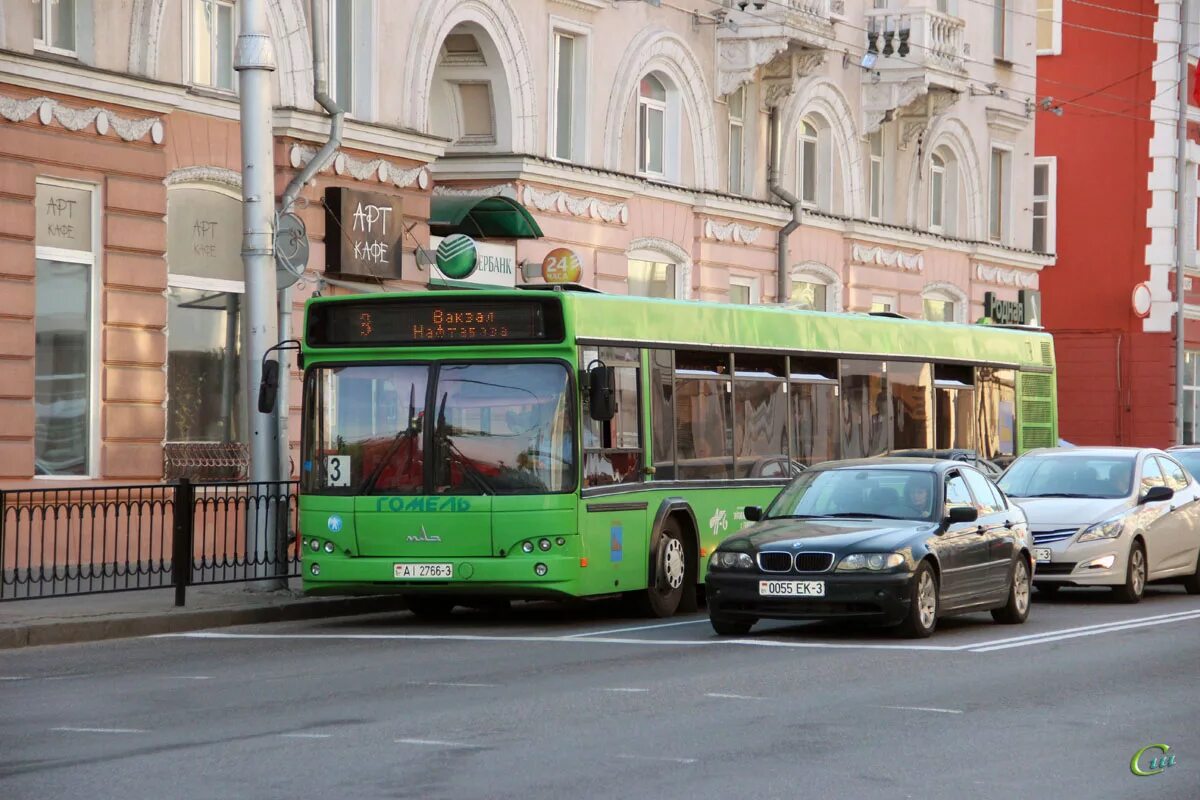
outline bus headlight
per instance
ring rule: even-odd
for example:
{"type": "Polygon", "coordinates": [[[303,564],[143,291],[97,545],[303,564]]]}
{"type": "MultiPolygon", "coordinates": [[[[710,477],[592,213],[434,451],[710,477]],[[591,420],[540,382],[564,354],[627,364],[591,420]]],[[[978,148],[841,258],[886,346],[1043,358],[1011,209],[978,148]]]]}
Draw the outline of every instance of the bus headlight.
{"type": "Polygon", "coordinates": [[[532,541],[527,541],[522,543],[521,548],[524,553],[529,554],[534,551],[534,545],[532,541]]]}
{"type": "Polygon", "coordinates": [[[310,546],[312,551],[317,552],[320,550],[321,545],[319,540],[314,538],[310,542],[310,546]]]}
{"type": "Polygon", "coordinates": [[[539,577],[545,576],[548,572],[548,568],[546,564],[538,562],[534,567],[535,574],[539,577]]]}
{"type": "Polygon", "coordinates": [[[314,576],[319,576],[320,572],[320,568],[319,564],[314,562],[310,567],[310,573],[314,576]]]}
{"type": "Polygon", "coordinates": [[[336,548],[334,542],[325,542],[324,549],[326,553],[330,554],[334,553],[336,548]]]}
{"type": "Polygon", "coordinates": [[[543,551],[548,551],[551,549],[552,545],[551,541],[547,538],[540,539],[538,544],[539,548],[543,551]]]}

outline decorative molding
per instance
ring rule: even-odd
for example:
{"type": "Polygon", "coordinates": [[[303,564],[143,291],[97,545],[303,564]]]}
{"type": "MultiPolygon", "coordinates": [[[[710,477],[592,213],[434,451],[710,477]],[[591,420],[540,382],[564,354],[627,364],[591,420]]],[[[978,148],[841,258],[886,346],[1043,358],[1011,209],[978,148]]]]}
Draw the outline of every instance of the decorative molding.
{"type": "Polygon", "coordinates": [[[768,108],[783,104],[795,91],[799,81],[815,74],[825,63],[827,54],[826,50],[802,50],[798,52],[790,52],[781,57],[776,58],[764,67],[762,78],[764,105],[768,108]]]}
{"type": "MultiPolygon", "coordinates": [[[[332,168],[336,175],[348,175],[359,181],[374,180],[383,183],[390,183],[399,188],[407,188],[414,185],[423,190],[430,186],[430,175],[424,166],[407,168],[384,159],[364,160],[343,152],[338,152],[332,163],[332,168]]],[[[299,169],[308,164],[317,154],[318,148],[302,144],[292,144],[289,158],[292,168],[299,169]]],[[[326,167],[324,171],[328,171],[331,167],[326,167]]]]}
{"type": "Polygon", "coordinates": [[[1033,122],[1031,117],[1023,113],[1016,113],[1003,109],[990,107],[985,110],[989,129],[1002,133],[1011,138],[1016,136],[1033,122]]]}
{"type": "Polygon", "coordinates": [[[166,177],[165,184],[169,187],[182,184],[195,183],[202,183],[217,184],[238,190],[242,189],[242,178],[239,172],[224,168],[208,166],[194,166],[173,171],[166,177]]]}
{"type": "Polygon", "coordinates": [[[462,188],[451,186],[439,185],[433,188],[434,196],[472,197],[477,198],[484,198],[502,196],[515,200],[517,199],[516,187],[512,184],[501,184],[485,187],[462,188]]]}
{"type": "Polygon", "coordinates": [[[851,255],[852,261],[862,264],[870,264],[889,267],[911,272],[923,272],[924,262],[922,254],[910,254],[897,250],[888,250],[878,247],[867,247],[854,243],[851,255]]]}
{"type": "Polygon", "coordinates": [[[589,12],[593,12],[607,8],[611,8],[612,4],[606,0],[551,0],[551,2],[557,3],[571,8],[589,12]]]}
{"type": "Polygon", "coordinates": [[[741,224],[737,222],[730,222],[726,224],[720,224],[711,219],[706,219],[704,223],[704,234],[706,238],[722,242],[731,241],[742,244],[753,244],[761,232],[761,228],[741,224]]]}
{"type": "Polygon", "coordinates": [[[1000,267],[975,263],[975,275],[978,280],[998,285],[1022,288],[1036,288],[1038,281],[1037,273],[1017,269],[1000,267]]]}
{"type": "Polygon", "coordinates": [[[622,202],[614,203],[606,202],[594,197],[572,195],[562,191],[542,191],[530,185],[524,185],[523,203],[538,209],[577,217],[601,220],[606,223],[623,225],[628,223],[629,213],[627,204],[622,202]]]}
{"type": "Polygon", "coordinates": [[[0,115],[12,122],[22,122],[36,114],[40,123],[46,126],[57,120],[65,129],[76,132],[94,124],[98,136],[106,136],[110,128],[124,141],[137,141],[149,134],[152,142],[157,145],[163,144],[166,132],[160,118],[150,117],[135,119],[126,118],[110,110],[99,107],[75,108],[63,104],[45,96],[23,99],[0,95],[0,115]]]}
{"type": "Polygon", "coordinates": [[[717,44],[718,48],[718,95],[725,96],[731,94],[744,84],[752,81],[758,68],[770,63],[781,53],[787,49],[790,40],[785,36],[776,36],[751,39],[719,39],[717,44]]]}

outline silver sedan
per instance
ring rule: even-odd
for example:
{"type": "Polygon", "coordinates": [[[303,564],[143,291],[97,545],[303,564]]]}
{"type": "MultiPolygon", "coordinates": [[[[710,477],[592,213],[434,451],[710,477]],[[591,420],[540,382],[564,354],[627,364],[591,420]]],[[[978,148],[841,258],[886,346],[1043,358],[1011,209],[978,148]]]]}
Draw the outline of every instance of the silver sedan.
{"type": "Polygon", "coordinates": [[[1014,461],[998,482],[1002,490],[1025,511],[1035,540],[1035,585],[1040,592],[1051,593],[1064,586],[1110,586],[1123,601],[1135,603],[1141,599],[1147,582],[1163,580],[1182,581],[1190,594],[1200,594],[1200,485],[1175,459],[1158,449],[1082,447],[1031,451],[1014,461]]]}

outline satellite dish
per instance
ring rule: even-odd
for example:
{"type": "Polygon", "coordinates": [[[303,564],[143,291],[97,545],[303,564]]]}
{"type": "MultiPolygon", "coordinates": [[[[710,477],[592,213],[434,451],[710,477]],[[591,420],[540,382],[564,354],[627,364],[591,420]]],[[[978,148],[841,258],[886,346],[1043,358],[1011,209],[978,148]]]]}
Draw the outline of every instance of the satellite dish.
{"type": "Polygon", "coordinates": [[[276,277],[277,289],[282,290],[290,287],[302,277],[307,266],[310,248],[305,225],[302,219],[292,211],[278,215],[276,223],[275,246],[276,277]]]}

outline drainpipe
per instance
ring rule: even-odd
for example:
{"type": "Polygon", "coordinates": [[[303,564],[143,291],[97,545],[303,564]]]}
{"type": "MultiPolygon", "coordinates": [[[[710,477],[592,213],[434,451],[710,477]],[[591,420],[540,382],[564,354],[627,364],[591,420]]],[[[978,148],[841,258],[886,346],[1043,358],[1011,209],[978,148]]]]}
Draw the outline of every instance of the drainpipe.
{"type": "MultiPolygon", "coordinates": [[[[312,43],[314,79],[314,96],[319,105],[330,115],[331,121],[329,138],[309,163],[293,177],[284,191],[281,201],[281,212],[289,211],[305,185],[332,162],[342,141],[344,112],[328,93],[326,56],[327,24],[325,17],[325,3],[320,0],[310,0],[310,27],[312,43]]],[[[290,381],[285,374],[285,379],[279,382],[277,410],[278,439],[280,447],[280,472],[290,478],[290,436],[289,431],[290,381]]],[[[292,297],[292,286],[280,290],[278,297],[280,339],[291,337],[292,297]]]]}
{"type": "Polygon", "coordinates": [[[1184,388],[1186,329],[1185,306],[1186,300],[1185,287],[1186,283],[1185,262],[1190,249],[1187,243],[1187,234],[1191,227],[1187,221],[1189,216],[1195,218],[1195,206],[1186,207],[1185,202],[1189,194],[1185,187],[1195,184],[1195,172],[1189,168],[1187,160],[1187,114],[1188,110],[1187,73],[1190,51],[1189,1],[1183,0],[1180,4],[1180,16],[1179,93],[1180,106],[1177,130],[1177,163],[1175,296],[1176,301],[1175,332],[1175,445],[1185,444],[1184,415],[1184,388]]]}
{"type": "Polygon", "coordinates": [[[792,213],[792,219],[778,231],[777,246],[777,284],[776,293],[777,303],[782,304],[788,300],[788,263],[789,259],[788,240],[790,235],[801,223],[802,211],[800,199],[796,196],[781,183],[782,164],[782,138],[780,113],[778,106],[772,106],[769,112],[769,150],[768,185],[771,193],[789,205],[792,213]]]}

